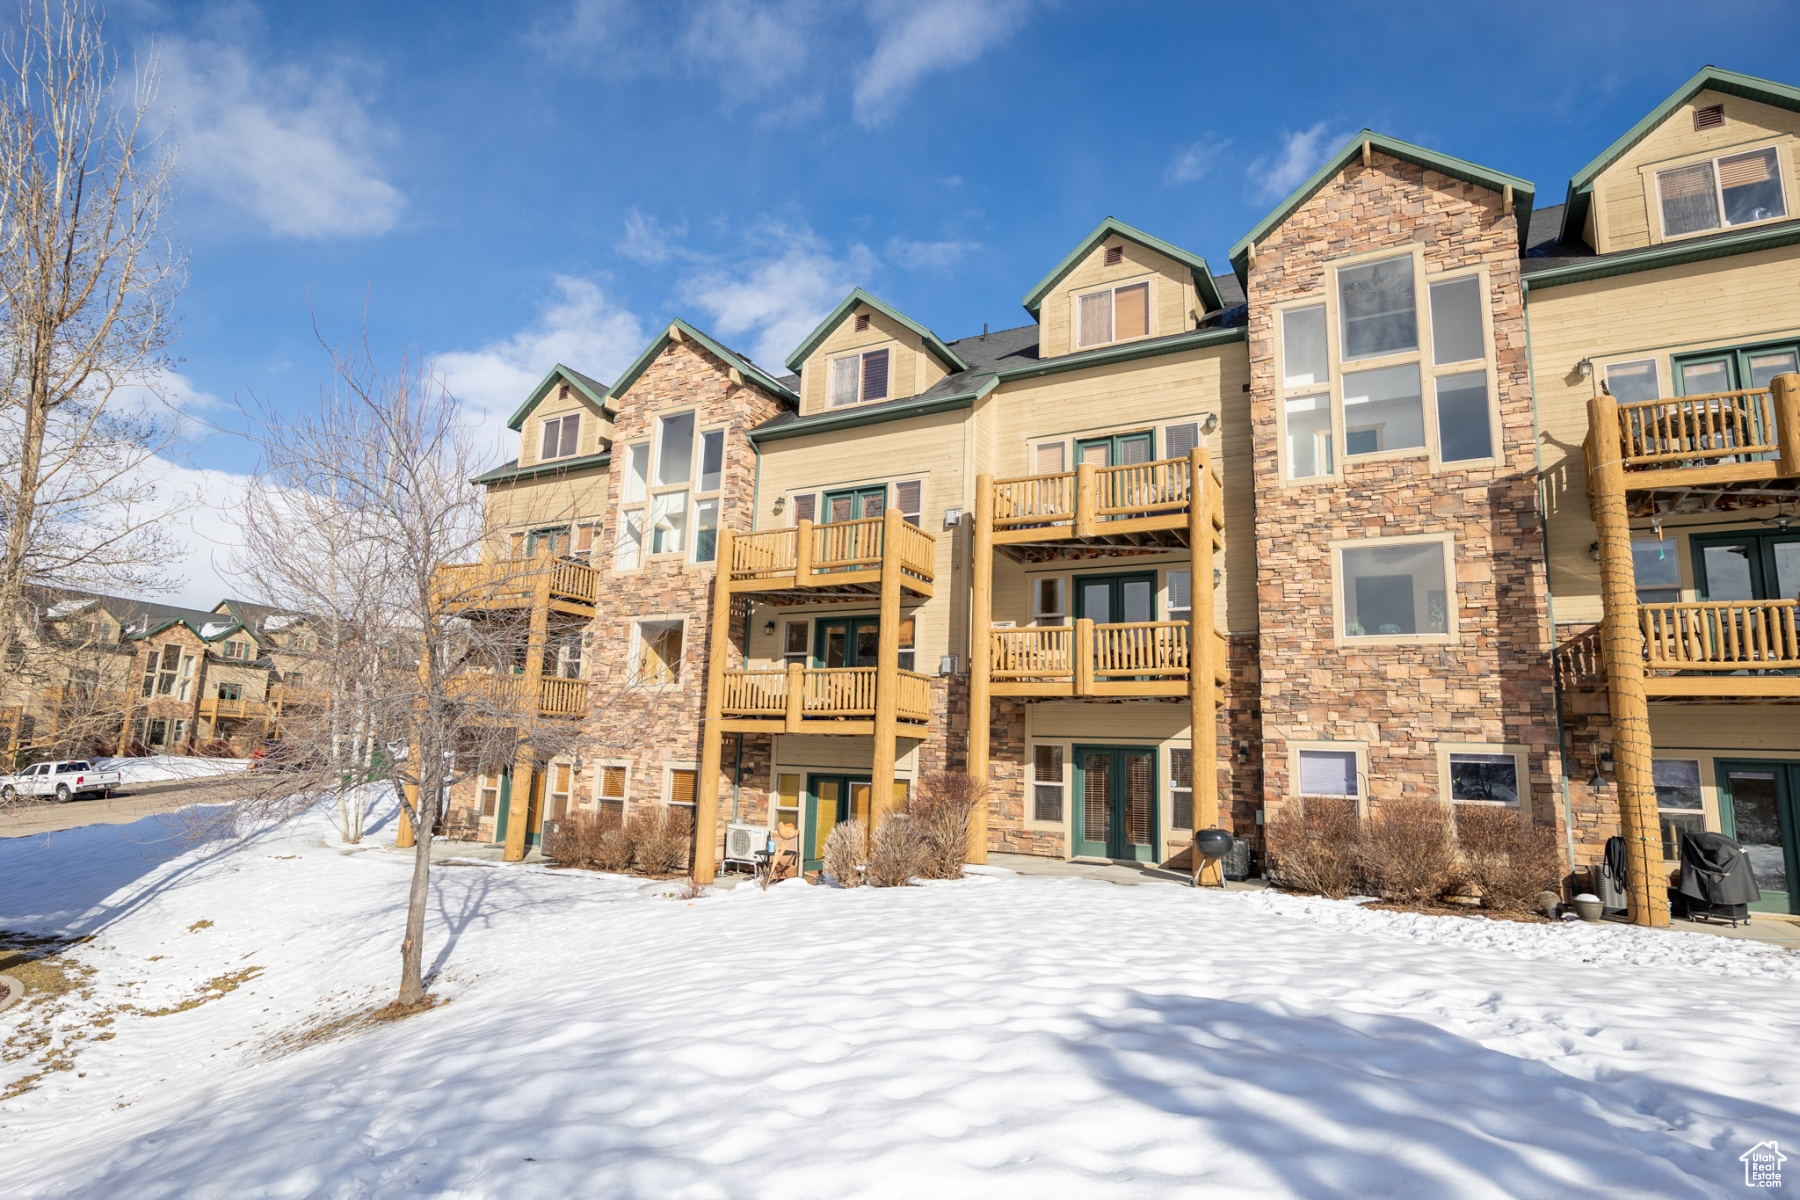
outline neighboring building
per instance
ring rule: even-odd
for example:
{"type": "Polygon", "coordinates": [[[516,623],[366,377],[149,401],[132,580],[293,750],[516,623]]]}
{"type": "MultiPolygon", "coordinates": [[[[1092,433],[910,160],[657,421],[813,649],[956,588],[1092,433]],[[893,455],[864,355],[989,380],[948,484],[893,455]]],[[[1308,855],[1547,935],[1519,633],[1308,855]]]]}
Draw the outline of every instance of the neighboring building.
{"type": "Polygon", "coordinates": [[[1232,272],[1108,217],[1024,296],[1031,324],[947,342],[914,317],[856,290],[771,374],[679,320],[610,388],[558,366],[513,417],[521,458],[489,475],[490,563],[458,569],[542,581],[508,593],[530,618],[546,711],[582,723],[574,754],[492,768],[452,795],[463,824],[518,853],[568,807],[696,806],[698,871],[711,871],[726,824],[794,824],[811,863],[836,819],[875,820],[925,770],[970,768],[992,784],[981,849],[1183,863],[1193,830],[1218,824],[1255,839],[1266,815],[1311,796],[1354,796],[1367,812],[1404,793],[1507,806],[1559,830],[1574,866],[1592,864],[1621,827],[1647,867],[1639,914],[1650,921],[1682,827],[1722,829],[1750,845],[1771,908],[1793,909],[1800,777],[1800,462],[1800,218],[1800,90],[1707,68],[1571,180],[1566,204],[1537,209],[1531,182],[1365,130],[1232,248],[1232,272]]]}
{"type": "Polygon", "coordinates": [[[60,592],[41,595],[33,645],[15,653],[14,704],[1,709],[9,756],[206,753],[244,757],[279,732],[282,708],[317,701],[304,680],[317,641],[305,618],[247,602],[226,599],[208,611],[119,597],[60,592]]]}

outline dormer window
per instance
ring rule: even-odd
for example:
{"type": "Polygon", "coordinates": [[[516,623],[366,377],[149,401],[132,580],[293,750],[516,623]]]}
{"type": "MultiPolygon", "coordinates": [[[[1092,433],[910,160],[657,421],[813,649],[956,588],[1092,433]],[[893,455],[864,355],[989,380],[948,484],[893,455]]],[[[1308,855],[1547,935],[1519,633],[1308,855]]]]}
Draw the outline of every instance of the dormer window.
{"type": "Polygon", "coordinates": [[[1078,338],[1076,347],[1083,348],[1146,336],[1148,332],[1148,282],[1134,284],[1080,295],[1077,300],[1078,338]]]}
{"type": "Polygon", "coordinates": [[[540,460],[548,460],[573,456],[577,452],[580,423],[580,413],[572,413],[562,417],[549,419],[544,422],[541,443],[540,460]]]}
{"type": "Polygon", "coordinates": [[[885,399],[889,396],[889,348],[830,359],[830,404],[834,407],[885,399]]]}
{"type": "Polygon", "coordinates": [[[227,659],[240,660],[246,660],[249,656],[248,652],[249,648],[248,643],[236,640],[224,642],[223,651],[223,657],[227,659]]]}
{"type": "Polygon", "coordinates": [[[1675,237],[1775,219],[1786,216],[1779,157],[1774,146],[1758,150],[1709,160],[1657,172],[1656,179],[1664,237],[1675,237]]]}

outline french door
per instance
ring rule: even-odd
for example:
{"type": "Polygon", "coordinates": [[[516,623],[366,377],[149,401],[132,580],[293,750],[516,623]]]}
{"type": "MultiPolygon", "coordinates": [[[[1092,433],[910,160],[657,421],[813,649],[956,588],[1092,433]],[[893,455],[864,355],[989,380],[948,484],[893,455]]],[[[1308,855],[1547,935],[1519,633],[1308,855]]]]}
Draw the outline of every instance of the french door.
{"type": "Polygon", "coordinates": [[[1721,760],[1717,762],[1721,825],[1723,833],[1740,843],[1747,855],[1762,898],[1750,907],[1757,911],[1800,913],[1800,890],[1794,879],[1800,868],[1800,813],[1800,762],[1769,760],[1721,760]]]}
{"type": "Polygon", "coordinates": [[[1156,577],[1154,572],[1128,574],[1079,576],[1074,579],[1075,601],[1075,617],[1091,619],[1098,624],[1155,621],[1155,599],[1156,577]]]}
{"type": "Polygon", "coordinates": [[[1696,590],[1701,600],[1759,600],[1800,598],[1800,531],[1780,533],[1740,532],[1693,536],[1692,540],[1696,590]]]}
{"type": "Polygon", "coordinates": [[[1102,467],[1130,465],[1152,461],[1154,457],[1153,435],[1149,430],[1133,433],[1119,434],[1077,440],[1077,462],[1102,467]]]}
{"type": "Polygon", "coordinates": [[[824,497],[824,521],[830,523],[882,516],[886,508],[886,484],[878,486],[827,492],[824,497]]]}
{"type": "Polygon", "coordinates": [[[1160,824],[1157,801],[1156,752],[1153,748],[1081,746],[1074,747],[1074,776],[1073,847],[1075,856],[1147,862],[1158,861],[1160,824]]]}
{"type": "Polygon", "coordinates": [[[1684,356],[1675,360],[1676,386],[1680,396],[1694,396],[1746,389],[1765,388],[1776,375],[1800,370],[1800,346],[1789,343],[1684,356]]]}
{"type": "Polygon", "coordinates": [[[808,776],[805,806],[805,828],[802,835],[804,871],[821,870],[824,848],[833,828],[842,821],[853,820],[860,822],[867,832],[871,786],[870,777],[815,773],[808,776]]]}
{"type": "Polygon", "coordinates": [[[877,617],[820,618],[816,623],[814,642],[814,666],[828,668],[877,666],[879,642],[879,621],[877,617]]]}

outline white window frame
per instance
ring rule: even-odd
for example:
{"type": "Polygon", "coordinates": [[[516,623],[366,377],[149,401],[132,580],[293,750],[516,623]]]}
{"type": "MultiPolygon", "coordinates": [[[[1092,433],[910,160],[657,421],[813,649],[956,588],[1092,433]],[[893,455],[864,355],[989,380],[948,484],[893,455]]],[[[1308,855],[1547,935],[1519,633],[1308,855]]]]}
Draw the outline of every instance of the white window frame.
{"type": "Polygon", "coordinates": [[[893,399],[895,392],[894,376],[900,349],[898,343],[890,341],[851,352],[831,356],[827,359],[825,387],[825,409],[843,408],[893,399]],[[831,376],[839,362],[856,361],[855,399],[838,402],[833,393],[831,376]],[[886,390],[883,396],[871,397],[866,394],[867,357],[882,353],[887,353],[887,367],[886,390]]]}
{"type": "Polygon", "coordinates": [[[538,462],[557,461],[580,456],[580,440],[583,424],[581,411],[578,409],[543,418],[538,423],[538,462]],[[575,422],[576,432],[574,449],[566,454],[560,452],[563,423],[571,419],[575,422]],[[548,427],[553,424],[557,425],[558,452],[547,455],[543,454],[543,445],[548,427]]]}
{"type": "Polygon", "coordinates": [[[1435,271],[1426,268],[1424,246],[1416,243],[1350,255],[1326,263],[1322,290],[1272,306],[1278,460],[1281,487],[1298,487],[1342,483],[1349,465],[1424,457],[1433,473],[1490,469],[1504,462],[1490,272],[1485,264],[1435,271]],[[1412,350],[1346,361],[1342,357],[1342,320],[1338,272],[1405,255],[1412,255],[1417,346],[1412,350]],[[1345,452],[1344,375],[1415,364],[1419,372],[1425,445],[1348,456],[1345,452]],[[1439,379],[1477,373],[1485,372],[1487,381],[1490,457],[1445,461],[1442,457],[1437,388],[1439,379]],[[1483,358],[1436,364],[1430,296],[1432,286],[1476,276],[1484,302],[1480,307],[1483,358]],[[1327,397],[1332,457],[1330,472],[1295,477],[1288,449],[1287,404],[1291,400],[1320,395],[1327,397]],[[1321,306],[1325,307],[1326,382],[1288,386],[1285,381],[1284,319],[1287,312],[1321,306]]]}
{"type": "Polygon", "coordinates": [[[1174,781],[1173,757],[1176,752],[1187,752],[1190,757],[1190,781],[1187,790],[1191,814],[1195,812],[1198,789],[1194,787],[1193,772],[1195,765],[1192,742],[1184,743],[1173,743],[1163,748],[1163,762],[1159,765],[1162,772],[1164,797],[1163,810],[1165,845],[1175,841],[1191,844],[1194,831],[1191,826],[1179,826],[1174,819],[1174,804],[1177,791],[1174,781]]]}
{"type": "Polygon", "coordinates": [[[1043,628],[1059,628],[1072,626],[1069,614],[1069,589],[1068,576],[1061,573],[1028,576],[1030,616],[1032,626],[1043,628]],[[1043,584],[1054,584],[1058,604],[1054,611],[1039,608],[1040,589],[1043,584]],[[1044,617],[1054,617],[1055,621],[1045,622],[1044,617]]]}
{"type": "Polygon", "coordinates": [[[688,634],[689,619],[686,614],[650,614],[634,618],[632,624],[631,656],[629,668],[633,686],[659,690],[680,688],[683,684],[690,645],[688,634]],[[644,638],[644,627],[649,624],[663,625],[676,624],[681,625],[682,639],[681,657],[675,665],[674,679],[660,682],[652,682],[642,679],[641,672],[644,638]]]}
{"type": "Polygon", "coordinates": [[[1156,335],[1155,305],[1157,299],[1156,272],[1144,272],[1137,275],[1109,282],[1102,286],[1072,290],[1070,294],[1071,314],[1071,352],[1083,352],[1111,345],[1147,339],[1156,335]],[[1121,338],[1117,336],[1117,314],[1116,295],[1119,290],[1141,286],[1145,286],[1146,320],[1144,334],[1121,338]],[[1108,292],[1111,297],[1108,338],[1091,342],[1083,342],[1081,323],[1081,300],[1108,292]]]}
{"type": "Polygon", "coordinates": [[[1455,644],[1460,640],[1460,596],[1456,574],[1456,538],[1453,532],[1432,533],[1331,540],[1327,545],[1330,553],[1333,608],[1332,614],[1334,646],[1348,648],[1390,645],[1455,644]],[[1347,606],[1344,589],[1343,551],[1435,544],[1442,546],[1446,600],[1446,631],[1442,633],[1349,636],[1345,632],[1345,617],[1347,606]]]}
{"type": "MultiPolygon", "coordinates": [[[[1368,743],[1364,741],[1310,740],[1290,740],[1287,745],[1288,753],[1288,784],[1285,802],[1298,804],[1303,812],[1307,794],[1301,791],[1301,752],[1354,753],[1357,790],[1356,800],[1359,815],[1368,816],[1369,789],[1368,743]]],[[[1340,799],[1351,797],[1321,797],[1340,799]]]]}
{"type": "Polygon", "coordinates": [[[604,759],[593,761],[594,775],[590,799],[590,810],[598,816],[603,801],[617,800],[621,803],[621,818],[628,814],[632,772],[632,763],[625,759],[604,759]],[[618,797],[606,796],[602,790],[607,770],[619,770],[623,772],[622,792],[618,797]]]}
{"type": "Polygon", "coordinates": [[[635,440],[624,448],[621,489],[619,543],[615,551],[615,568],[622,571],[638,569],[653,561],[697,561],[701,503],[708,501],[716,503],[715,550],[716,559],[716,532],[723,524],[724,479],[729,451],[729,428],[725,423],[702,424],[698,405],[679,405],[652,413],[649,424],[651,436],[635,440]],[[690,412],[695,416],[687,480],[671,484],[658,484],[663,420],[690,412]],[[678,502],[685,514],[681,547],[653,553],[656,533],[652,519],[678,502]],[[725,435],[721,455],[720,488],[700,492],[706,437],[714,432],[725,435]],[[631,454],[641,447],[646,447],[644,495],[632,497],[631,454]],[[633,554],[630,521],[636,517],[639,536],[633,554]]]}
{"type": "Polygon", "coordinates": [[[1027,785],[1022,823],[1028,828],[1048,831],[1067,832],[1071,818],[1071,803],[1070,788],[1072,768],[1072,742],[1056,738],[1034,738],[1029,741],[1026,763],[1027,785]],[[1036,778],[1036,751],[1039,746],[1055,747],[1061,754],[1061,779],[1059,785],[1061,792],[1061,819],[1057,821],[1041,821],[1036,818],[1036,788],[1040,786],[1036,778]]]}
{"type": "Polygon", "coordinates": [[[1654,210],[1657,243],[1687,240],[1794,219],[1793,200],[1789,195],[1791,165],[1787,147],[1781,142],[1759,138],[1752,141],[1699,154],[1644,165],[1639,168],[1646,196],[1654,210]],[[1776,177],[1781,186],[1784,211],[1782,215],[1734,224],[1727,223],[1722,186],[1719,179],[1719,160],[1773,149],[1776,157],[1776,177]],[[1713,192],[1719,223],[1711,228],[1684,233],[1671,234],[1665,229],[1660,177],[1665,173],[1701,164],[1710,164],[1713,178],[1713,192]]]}
{"type": "Polygon", "coordinates": [[[1532,811],[1531,781],[1529,771],[1530,748],[1522,744],[1469,743],[1444,741],[1435,746],[1440,789],[1440,799],[1447,808],[1462,805],[1512,809],[1516,807],[1522,816],[1528,818],[1532,811]],[[1462,754],[1489,755],[1505,755],[1513,757],[1519,796],[1516,806],[1501,801],[1457,800],[1453,797],[1450,756],[1462,754]]]}
{"type": "Polygon", "coordinates": [[[693,814],[697,814],[697,804],[700,787],[701,763],[697,760],[665,760],[662,764],[662,783],[661,800],[664,808],[679,807],[693,814]],[[673,798],[673,776],[676,771],[692,771],[695,778],[695,801],[676,803],[673,798]]]}

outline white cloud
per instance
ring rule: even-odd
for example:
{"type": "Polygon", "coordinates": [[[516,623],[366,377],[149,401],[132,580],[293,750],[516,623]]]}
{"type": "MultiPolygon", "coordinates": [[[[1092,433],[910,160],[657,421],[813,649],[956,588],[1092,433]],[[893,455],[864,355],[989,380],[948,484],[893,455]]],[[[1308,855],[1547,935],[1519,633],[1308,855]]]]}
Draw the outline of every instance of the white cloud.
{"type": "Polygon", "coordinates": [[[591,280],[559,275],[553,280],[554,296],[543,306],[537,319],[528,328],[474,350],[439,353],[434,361],[449,391],[486,419],[487,424],[510,415],[552,367],[560,363],[609,384],[640,350],[647,339],[639,318],[630,311],[610,305],[600,288],[591,280]]]}
{"type": "Polygon", "coordinates": [[[663,263],[679,252],[681,248],[676,245],[688,232],[685,222],[677,226],[665,226],[653,216],[644,214],[635,204],[628,212],[625,219],[626,233],[616,247],[619,253],[637,262],[653,265],[663,263]]]}
{"type": "Polygon", "coordinates": [[[305,64],[264,61],[234,42],[172,39],[161,44],[164,100],[170,104],[172,130],[180,144],[183,176],[225,201],[244,207],[276,235],[308,239],[383,234],[395,225],[406,203],[402,192],[384,177],[377,155],[394,140],[388,129],[372,117],[353,85],[354,77],[368,75],[368,67],[347,61],[305,64]]]}
{"type": "Polygon", "coordinates": [[[1251,195],[1254,200],[1277,200],[1283,198],[1308,177],[1320,164],[1329,152],[1342,142],[1344,137],[1328,133],[1327,122],[1321,121],[1308,129],[1298,132],[1284,132],[1282,149],[1278,154],[1259,157],[1250,164],[1247,171],[1251,195]]]}
{"type": "Polygon", "coordinates": [[[732,266],[708,269],[687,281],[682,298],[708,312],[716,333],[729,340],[748,340],[750,357],[768,370],[785,370],[779,365],[818,323],[854,287],[866,282],[878,263],[868,248],[856,244],[840,258],[808,228],[769,222],[756,231],[752,240],[766,251],[732,266]]]}
{"type": "Polygon", "coordinates": [[[183,550],[176,559],[157,564],[157,571],[177,585],[174,591],[149,598],[206,610],[225,597],[242,598],[243,587],[230,578],[240,544],[236,517],[252,477],[220,470],[191,467],[160,456],[147,461],[132,474],[155,484],[157,508],[167,507],[171,514],[158,523],[183,550]]]}
{"type": "Polygon", "coordinates": [[[891,120],[906,97],[929,74],[957,69],[972,63],[991,48],[1006,41],[1023,24],[1031,6],[1026,0],[892,0],[872,7],[870,17],[880,31],[874,53],[860,69],[854,91],[854,115],[863,126],[880,126],[891,120]]]}
{"type": "Polygon", "coordinates": [[[1208,173],[1222,152],[1232,144],[1230,139],[1220,141],[1210,132],[1201,139],[1175,151],[1165,174],[1165,182],[1174,185],[1198,181],[1208,173]]]}
{"type": "Polygon", "coordinates": [[[903,268],[914,270],[947,270],[968,254],[981,248],[980,243],[954,240],[923,242],[892,238],[886,243],[885,251],[889,259],[903,268]]]}

